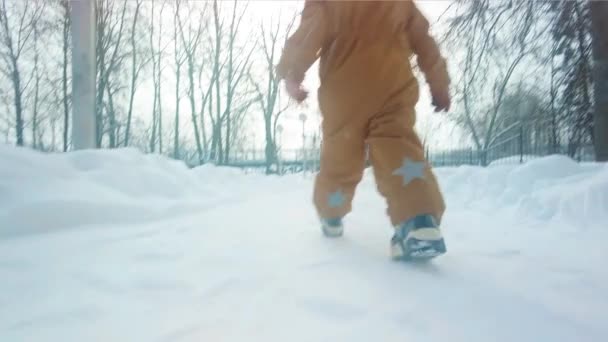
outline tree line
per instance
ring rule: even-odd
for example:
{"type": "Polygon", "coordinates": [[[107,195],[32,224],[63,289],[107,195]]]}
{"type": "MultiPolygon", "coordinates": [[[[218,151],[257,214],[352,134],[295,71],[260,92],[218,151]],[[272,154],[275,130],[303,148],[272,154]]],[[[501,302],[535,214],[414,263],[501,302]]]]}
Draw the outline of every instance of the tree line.
{"type": "MultiPolygon", "coordinates": [[[[126,0],[95,0],[96,8],[96,127],[95,140],[97,147],[112,148],[133,146],[148,152],[161,153],[196,165],[207,162],[228,163],[234,151],[248,146],[247,134],[254,122],[262,122],[268,171],[277,160],[279,123],[289,104],[273,73],[286,38],[297,23],[297,12],[274,16],[252,23],[247,16],[251,3],[246,1],[126,0]]],[[[456,105],[449,118],[466,132],[473,145],[482,155],[516,138],[528,145],[546,146],[550,153],[566,153],[575,156],[583,146],[595,143],[597,159],[607,159],[608,115],[606,111],[607,53],[606,4],[599,1],[455,0],[438,24],[445,29],[440,39],[450,66],[456,105]]],[[[71,8],[69,0],[0,0],[0,135],[6,142],[47,151],[69,151],[71,146],[71,8]]]]}
{"type": "Polygon", "coordinates": [[[538,150],[538,146],[547,147],[547,153],[565,153],[574,157],[584,146],[596,144],[595,154],[598,160],[607,160],[608,114],[606,110],[607,83],[606,58],[608,51],[608,33],[604,22],[608,14],[606,2],[582,0],[537,1],[517,0],[500,1],[482,0],[458,0],[453,3],[445,17],[446,28],[443,38],[446,48],[457,50],[456,54],[451,55],[455,78],[454,90],[458,107],[451,114],[451,119],[468,133],[476,149],[485,155],[492,149],[519,138],[531,150],[538,150]]]}
{"type": "MultiPolygon", "coordinates": [[[[271,16],[253,23],[246,15],[250,5],[248,1],[116,0],[95,0],[96,10],[96,92],[95,96],[96,146],[107,148],[134,146],[148,152],[161,153],[196,164],[212,161],[220,164],[228,162],[233,149],[240,148],[245,144],[247,125],[253,120],[264,122],[266,150],[266,157],[272,164],[277,158],[276,130],[279,119],[286,109],[287,99],[281,99],[282,93],[272,73],[283,44],[296,19],[297,12],[271,16]]],[[[0,132],[6,142],[47,151],[69,151],[71,144],[71,41],[70,0],[0,0],[0,132]]]]}

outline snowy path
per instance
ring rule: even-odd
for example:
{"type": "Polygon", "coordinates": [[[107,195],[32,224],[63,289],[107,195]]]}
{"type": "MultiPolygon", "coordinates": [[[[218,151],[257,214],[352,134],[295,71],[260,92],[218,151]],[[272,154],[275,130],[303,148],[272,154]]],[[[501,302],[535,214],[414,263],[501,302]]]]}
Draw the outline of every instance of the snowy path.
{"type": "Polygon", "coordinates": [[[362,183],[344,238],[330,241],[321,236],[309,201],[310,181],[281,182],[270,191],[257,191],[201,210],[183,210],[169,218],[140,223],[89,225],[42,234],[0,237],[0,341],[452,341],[607,341],[608,329],[605,323],[608,297],[605,242],[608,236],[600,224],[587,228],[590,234],[581,234],[567,225],[540,226],[538,220],[516,220],[511,210],[486,210],[469,206],[448,193],[451,206],[444,221],[449,253],[428,265],[409,265],[388,261],[389,230],[383,212],[383,203],[374,190],[371,177],[362,183]]]}

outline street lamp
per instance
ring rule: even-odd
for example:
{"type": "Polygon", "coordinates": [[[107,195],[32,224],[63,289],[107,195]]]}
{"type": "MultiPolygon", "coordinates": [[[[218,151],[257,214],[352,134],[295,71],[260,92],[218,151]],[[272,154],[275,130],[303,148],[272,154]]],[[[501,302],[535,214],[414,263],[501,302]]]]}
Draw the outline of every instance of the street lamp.
{"type": "Polygon", "coordinates": [[[279,137],[280,143],[281,143],[283,128],[284,127],[280,124],[278,125],[277,126],[277,132],[279,133],[279,137]]]}
{"type": "Polygon", "coordinates": [[[307,117],[305,113],[301,113],[299,116],[300,121],[302,121],[302,145],[304,149],[305,147],[305,123],[307,119],[307,117]]]}
{"type": "Polygon", "coordinates": [[[305,148],[305,123],[307,119],[307,117],[305,113],[300,113],[299,118],[302,123],[302,159],[303,175],[305,172],[306,167],[305,148]]]}
{"type": "Polygon", "coordinates": [[[279,171],[278,169],[279,174],[283,174],[282,159],[282,155],[281,157],[282,152],[277,151],[282,151],[282,142],[282,138],[283,126],[279,124],[277,127],[277,131],[279,135],[279,147],[278,149],[276,145],[275,147],[275,151],[279,153],[276,156],[278,160],[278,165],[279,171]]]}

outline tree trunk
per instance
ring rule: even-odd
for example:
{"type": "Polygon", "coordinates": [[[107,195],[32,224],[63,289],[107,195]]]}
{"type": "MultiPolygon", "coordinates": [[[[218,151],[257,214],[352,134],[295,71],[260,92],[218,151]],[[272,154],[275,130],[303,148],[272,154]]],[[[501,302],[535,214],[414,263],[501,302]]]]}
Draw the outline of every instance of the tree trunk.
{"type": "MultiPolygon", "coordinates": [[[[158,147],[159,149],[158,151],[161,155],[163,152],[163,137],[162,132],[163,134],[162,113],[162,103],[161,98],[162,100],[161,93],[162,95],[161,86],[161,71],[160,64],[159,62],[158,75],[158,81],[159,79],[158,88],[158,128],[157,126],[158,132],[158,147]]],[[[160,63],[160,58],[159,61],[160,63]]]]}
{"type": "Polygon", "coordinates": [[[99,69],[98,80],[99,88],[97,92],[97,115],[98,113],[97,141],[98,147],[101,147],[104,136],[106,132],[115,132],[115,127],[111,127],[108,131],[103,124],[105,123],[103,114],[104,106],[104,100],[107,88],[111,86],[112,76],[116,71],[117,67],[122,61],[123,57],[117,53],[125,49],[121,44],[122,40],[127,6],[126,2],[123,2],[121,12],[119,17],[114,16],[114,11],[117,6],[113,1],[106,0],[102,0],[97,2],[99,12],[96,18],[98,32],[97,39],[97,60],[99,69]]]}
{"type": "Polygon", "coordinates": [[[157,109],[158,113],[157,122],[158,144],[158,151],[161,155],[163,152],[163,140],[162,109],[162,92],[161,88],[162,80],[162,68],[161,64],[162,60],[162,53],[163,51],[161,43],[162,33],[162,21],[164,9],[164,2],[162,7],[161,7],[159,19],[159,32],[157,46],[158,50],[157,71],[157,90],[157,99],[158,103],[157,109]]]}
{"type": "Polygon", "coordinates": [[[70,7],[68,1],[64,0],[63,4],[64,8],[63,31],[63,55],[62,72],[63,112],[63,150],[65,153],[68,149],[69,120],[70,116],[69,108],[68,87],[68,54],[69,50],[70,28],[70,7]]]}
{"type": "Polygon", "coordinates": [[[216,97],[216,121],[214,127],[214,131],[213,144],[215,147],[214,151],[217,163],[220,165],[223,157],[222,149],[223,151],[223,143],[221,135],[222,131],[221,95],[220,88],[220,70],[221,36],[221,31],[219,19],[219,14],[217,0],[214,0],[214,6],[213,4],[214,11],[215,33],[215,49],[214,72],[216,75],[215,83],[216,97]]]}
{"type": "MultiPolygon", "coordinates": [[[[181,65],[180,63],[177,63],[176,78],[176,88],[175,92],[176,100],[175,116],[174,137],[174,149],[173,154],[175,159],[179,159],[179,146],[180,142],[179,137],[179,125],[180,103],[180,96],[179,91],[180,87],[181,65]]],[[[177,46],[177,39],[175,43],[177,46]]],[[[193,121],[196,122],[196,120],[193,121]]]]}
{"type": "MultiPolygon", "coordinates": [[[[191,112],[191,116],[194,132],[199,162],[202,163],[204,158],[203,153],[200,134],[198,125],[198,121],[196,116],[195,93],[194,78],[193,80],[194,67],[192,55],[189,53],[187,58],[188,62],[189,91],[188,93],[190,102],[191,112]]],[[[204,103],[200,105],[204,108],[204,103]]],[[[204,132],[204,125],[202,128],[204,132]]]]}
{"type": "Polygon", "coordinates": [[[592,32],[593,36],[594,76],[595,109],[594,118],[594,142],[596,158],[597,161],[608,161],[608,23],[606,18],[608,18],[608,2],[604,1],[591,1],[592,32]]]}
{"type": "MultiPolygon", "coordinates": [[[[189,21],[188,30],[188,40],[186,37],[180,13],[180,1],[176,1],[175,22],[175,37],[174,35],[175,45],[176,63],[180,67],[182,63],[187,62],[188,78],[188,94],[191,111],[191,119],[193,127],[199,164],[202,164],[204,157],[197,117],[195,97],[196,90],[194,83],[194,73],[195,69],[194,64],[194,54],[197,50],[198,45],[202,34],[203,28],[202,22],[199,22],[197,30],[193,32],[189,21]],[[185,55],[185,59],[179,59],[177,52],[178,28],[185,55]]],[[[204,119],[201,119],[201,122],[204,138],[205,134],[204,119]]],[[[201,115],[204,115],[204,102],[201,105],[201,115]]],[[[199,83],[201,74],[199,72],[199,83]]],[[[202,65],[200,71],[202,74],[202,65]]]]}
{"type": "Polygon", "coordinates": [[[276,145],[273,138],[271,123],[271,119],[269,117],[265,122],[265,141],[266,143],[265,148],[266,170],[266,174],[272,173],[272,167],[276,162],[276,145]]]}
{"type": "Polygon", "coordinates": [[[154,15],[155,4],[153,0],[151,5],[150,28],[150,52],[152,55],[152,71],[154,90],[153,104],[152,117],[152,125],[150,137],[149,146],[150,152],[155,152],[156,140],[157,114],[158,93],[158,89],[157,85],[160,80],[157,79],[157,75],[156,71],[157,65],[157,60],[155,54],[156,54],[154,40],[154,26],[155,28],[154,15]]]}
{"type": "Polygon", "coordinates": [[[96,131],[95,135],[96,143],[96,147],[100,148],[102,143],[104,127],[103,118],[103,100],[105,92],[106,80],[106,63],[104,47],[103,45],[105,30],[105,22],[97,22],[97,43],[96,50],[97,56],[92,58],[96,58],[98,71],[99,74],[97,84],[95,109],[96,107],[96,131]]]}
{"type": "Polygon", "coordinates": [[[225,111],[226,115],[226,140],[223,163],[227,165],[229,157],[231,140],[231,130],[232,128],[231,115],[233,95],[233,88],[234,56],[234,43],[236,36],[235,25],[237,2],[235,0],[233,6],[232,20],[231,22],[229,40],[229,51],[227,79],[226,94],[226,106],[225,111]]]}
{"type": "MultiPolygon", "coordinates": [[[[200,162],[203,163],[207,157],[209,148],[206,130],[205,119],[205,107],[207,102],[210,98],[211,91],[213,83],[213,79],[209,83],[209,87],[206,93],[202,97],[199,117],[200,119],[200,129],[202,134],[201,141],[202,139],[203,157],[200,162]]],[[[199,83],[200,85],[200,80],[199,83]]]]}
{"type": "Polygon", "coordinates": [[[18,67],[17,60],[14,58],[13,63],[14,72],[13,70],[13,88],[15,96],[14,100],[15,110],[15,116],[16,122],[15,126],[17,143],[18,146],[24,146],[24,139],[23,135],[24,127],[24,122],[23,118],[21,82],[20,74],[18,71],[18,67]]]}
{"type": "MultiPolygon", "coordinates": [[[[154,88],[153,110],[152,113],[152,127],[150,137],[150,141],[149,146],[150,152],[155,153],[156,143],[157,120],[157,118],[158,112],[157,114],[158,93],[157,88],[155,83],[154,88]]],[[[157,83],[155,75],[154,77],[155,81],[153,81],[157,83]]]]}
{"type": "Polygon", "coordinates": [[[108,102],[109,107],[108,114],[109,127],[108,131],[109,139],[109,148],[116,148],[117,146],[116,135],[117,137],[117,123],[115,110],[112,91],[110,87],[111,86],[107,86],[108,102]]]}
{"type": "Polygon", "coordinates": [[[137,1],[132,27],[130,41],[132,51],[131,52],[132,61],[131,74],[131,81],[129,102],[127,114],[127,120],[126,125],[124,142],[124,146],[128,146],[130,137],[130,133],[132,118],[133,109],[134,97],[136,90],[136,84],[138,76],[139,70],[137,64],[137,48],[135,36],[141,3],[140,1],[137,1]]]}
{"type": "Polygon", "coordinates": [[[211,144],[209,158],[211,160],[215,160],[216,154],[216,136],[217,138],[216,129],[216,123],[213,114],[213,85],[215,84],[215,80],[212,80],[211,86],[209,90],[209,95],[208,110],[211,123],[211,144]]]}
{"type": "Polygon", "coordinates": [[[35,150],[37,147],[37,139],[39,119],[38,116],[39,102],[40,78],[40,73],[38,65],[39,63],[39,55],[37,45],[38,33],[36,29],[35,38],[35,48],[34,69],[35,77],[34,102],[33,106],[32,129],[32,146],[35,150]]]}
{"type": "MultiPolygon", "coordinates": [[[[551,59],[551,77],[550,100],[550,111],[551,119],[550,142],[550,153],[558,153],[558,144],[559,146],[558,137],[558,124],[556,102],[557,94],[557,90],[555,77],[556,75],[555,58],[552,54],[551,59]]],[[[553,50],[555,50],[556,43],[554,42],[553,50]]]]}
{"type": "MultiPolygon", "coordinates": [[[[580,85],[582,91],[583,103],[588,105],[584,113],[579,113],[584,115],[579,123],[587,128],[587,132],[581,132],[578,134],[584,135],[584,133],[588,133],[591,137],[591,141],[593,141],[593,125],[584,124],[587,122],[591,122],[592,111],[591,86],[590,82],[582,82],[580,85]]],[[[578,36],[578,45],[580,56],[590,55],[585,53],[585,49],[588,36],[586,35],[587,31],[580,29],[577,30],[578,36]]],[[[581,63],[581,69],[579,72],[584,80],[591,80],[593,76],[590,76],[591,68],[590,62],[591,56],[585,62],[581,63]]],[[[580,14],[581,10],[579,9],[579,5],[575,3],[575,8],[580,21],[582,23],[586,21],[582,14],[580,14]]],[[[579,148],[581,148],[583,138],[582,135],[579,139],[579,148]]],[[[586,128],[582,128],[583,131],[586,128]]]]}

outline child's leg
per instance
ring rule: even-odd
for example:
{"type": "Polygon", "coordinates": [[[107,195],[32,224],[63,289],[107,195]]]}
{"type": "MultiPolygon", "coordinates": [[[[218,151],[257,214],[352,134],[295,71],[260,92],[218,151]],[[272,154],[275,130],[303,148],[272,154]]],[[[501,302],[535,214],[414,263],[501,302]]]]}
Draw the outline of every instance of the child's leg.
{"type": "Polygon", "coordinates": [[[365,148],[364,144],[366,131],[363,123],[352,122],[342,127],[331,125],[330,120],[325,120],[323,127],[323,139],[320,166],[320,171],[316,178],[314,192],[314,204],[321,219],[331,219],[342,218],[352,210],[352,201],[356,187],[362,177],[365,164],[365,148]]]}
{"type": "Polygon", "coordinates": [[[391,108],[373,118],[369,127],[370,158],[373,166],[379,192],[386,198],[388,206],[387,212],[394,226],[400,225],[420,215],[432,215],[439,223],[445,210],[445,204],[436,179],[429,165],[425,159],[423,147],[414,130],[415,112],[414,107],[397,104],[386,107],[391,108]]]}

